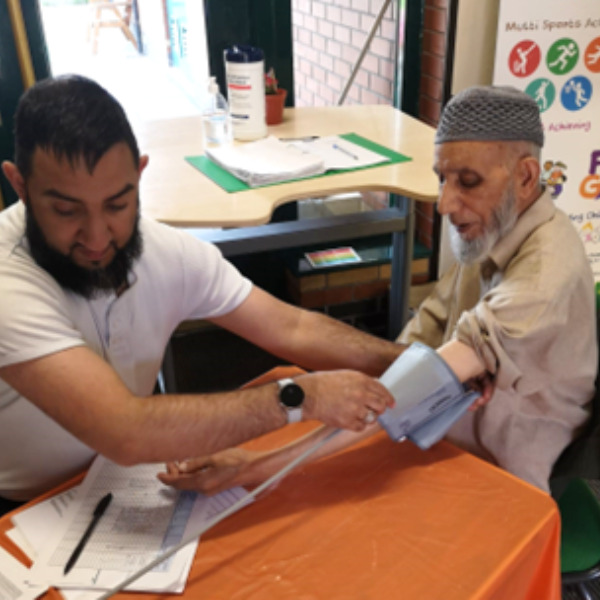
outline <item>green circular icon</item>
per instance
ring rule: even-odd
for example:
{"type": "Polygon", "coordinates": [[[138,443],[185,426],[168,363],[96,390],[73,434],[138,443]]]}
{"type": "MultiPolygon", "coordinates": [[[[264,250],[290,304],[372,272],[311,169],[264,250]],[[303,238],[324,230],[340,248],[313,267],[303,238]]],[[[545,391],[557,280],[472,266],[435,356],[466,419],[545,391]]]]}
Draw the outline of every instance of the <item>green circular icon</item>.
{"type": "Polygon", "coordinates": [[[579,48],[576,42],[570,38],[563,38],[556,41],[548,50],[546,58],[546,62],[549,70],[554,74],[558,75],[565,74],[571,71],[577,63],[579,56],[579,48]]]}
{"type": "Polygon", "coordinates": [[[556,90],[554,84],[548,79],[542,77],[531,82],[524,91],[537,102],[540,112],[546,111],[554,102],[556,95],[556,90]]]}

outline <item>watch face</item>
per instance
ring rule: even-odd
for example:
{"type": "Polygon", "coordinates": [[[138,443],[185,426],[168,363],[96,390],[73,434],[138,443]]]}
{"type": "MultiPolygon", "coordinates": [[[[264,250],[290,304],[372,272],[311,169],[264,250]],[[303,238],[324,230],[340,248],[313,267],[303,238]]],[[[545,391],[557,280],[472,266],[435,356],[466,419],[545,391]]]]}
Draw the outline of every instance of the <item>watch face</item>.
{"type": "Polygon", "coordinates": [[[284,405],[288,407],[293,408],[299,407],[302,403],[304,398],[304,393],[301,387],[294,383],[289,383],[283,387],[280,391],[280,397],[281,401],[284,405]]]}

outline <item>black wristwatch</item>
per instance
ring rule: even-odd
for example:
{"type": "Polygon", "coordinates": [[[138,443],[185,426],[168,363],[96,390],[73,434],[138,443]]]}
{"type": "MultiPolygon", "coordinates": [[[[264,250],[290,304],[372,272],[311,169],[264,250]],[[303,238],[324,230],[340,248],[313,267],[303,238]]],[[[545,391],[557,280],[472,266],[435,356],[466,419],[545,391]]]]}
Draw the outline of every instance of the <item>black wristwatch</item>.
{"type": "Polygon", "coordinates": [[[287,378],[276,381],[279,387],[279,403],[286,412],[288,423],[294,423],[302,421],[302,405],[305,397],[302,388],[290,378],[287,378]]]}

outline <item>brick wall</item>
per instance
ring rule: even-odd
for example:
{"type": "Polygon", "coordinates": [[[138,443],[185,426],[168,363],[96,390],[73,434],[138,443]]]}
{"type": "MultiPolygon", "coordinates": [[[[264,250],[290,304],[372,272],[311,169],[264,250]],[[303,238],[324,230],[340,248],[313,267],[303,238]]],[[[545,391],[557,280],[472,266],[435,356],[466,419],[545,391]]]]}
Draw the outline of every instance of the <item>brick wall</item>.
{"type": "MultiPolygon", "coordinates": [[[[381,0],[292,0],[292,12],[295,91],[296,106],[312,106],[333,105],[337,103],[382,5],[381,0]]],[[[396,3],[392,2],[379,26],[346,99],[345,104],[388,104],[392,103],[395,66],[396,13],[396,3]]]]}
{"type": "MultiPolygon", "coordinates": [[[[443,92],[444,88],[449,0],[425,0],[421,62],[421,75],[419,89],[419,96],[418,113],[421,120],[433,126],[438,123],[443,103],[443,92]]],[[[415,209],[416,215],[415,238],[429,248],[433,248],[435,206],[429,203],[416,203],[415,209]]]]}
{"type": "Polygon", "coordinates": [[[421,60],[421,77],[419,89],[419,117],[425,122],[433,126],[437,125],[442,107],[444,82],[445,78],[446,38],[448,15],[448,0],[426,0],[424,13],[423,40],[421,60]]]}
{"type": "MultiPolygon", "coordinates": [[[[292,0],[295,95],[297,106],[333,105],[337,103],[384,0],[292,0]]],[[[397,2],[392,2],[385,14],[346,98],[346,104],[391,104],[393,100],[397,9],[397,2]]],[[[420,119],[433,126],[437,124],[442,106],[445,71],[446,37],[448,0],[425,0],[421,73],[418,110],[420,119]]],[[[434,207],[427,203],[416,203],[416,239],[432,249],[434,231],[434,207]]]]}
{"type": "MultiPolygon", "coordinates": [[[[296,106],[336,105],[384,0],[292,0],[292,13],[295,91],[296,106]]],[[[438,122],[443,100],[449,0],[425,0],[419,90],[418,117],[434,127],[438,122]]],[[[393,93],[396,53],[396,21],[398,17],[397,2],[392,2],[386,12],[345,100],[345,104],[392,104],[393,93]]],[[[336,285],[323,274],[314,279],[292,277],[288,282],[295,300],[300,304],[309,307],[324,306],[325,311],[339,318],[346,316],[335,312],[356,303],[363,293],[362,301],[375,302],[389,282],[381,269],[376,274],[368,269],[354,269],[347,277],[357,277],[355,284],[336,285]],[[365,274],[371,277],[368,282],[360,280],[365,274]]],[[[416,240],[430,249],[434,246],[434,204],[417,202],[415,207],[416,215],[416,240]]],[[[413,283],[422,283],[417,275],[413,272],[413,283]]],[[[381,312],[381,306],[373,306],[373,312],[381,312]]],[[[357,314],[365,310],[361,307],[357,314]]]]}
{"type": "MultiPolygon", "coordinates": [[[[356,62],[384,0],[292,0],[292,13],[295,90],[296,106],[315,106],[336,104],[356,62]]],[[[388,104],[392,103],[394,86],[397,3],[392,2],[385,13],[346,98],[347,104],[388,104]]],[[[433,126],[437,124],[441,108],[444,78],[448,0],[425,0],[419,107],[419,118],[433,126]]]]}

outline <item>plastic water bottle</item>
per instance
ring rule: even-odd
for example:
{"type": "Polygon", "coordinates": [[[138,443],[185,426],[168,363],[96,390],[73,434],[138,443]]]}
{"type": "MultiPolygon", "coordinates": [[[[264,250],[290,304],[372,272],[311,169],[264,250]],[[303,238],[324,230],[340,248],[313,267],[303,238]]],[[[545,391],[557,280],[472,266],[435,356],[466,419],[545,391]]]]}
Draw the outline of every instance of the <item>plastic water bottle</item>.
{"type": "Polygon", "coordinates": [[[203,139],[204,147],[218,147],[232,142],[232,127],[228,104],[224,97],[220,92],[216,77],[211,76],[209,83],[209,96],[207,108],[203,111],[202,118],[203,139]]]}

